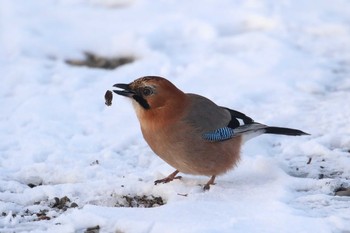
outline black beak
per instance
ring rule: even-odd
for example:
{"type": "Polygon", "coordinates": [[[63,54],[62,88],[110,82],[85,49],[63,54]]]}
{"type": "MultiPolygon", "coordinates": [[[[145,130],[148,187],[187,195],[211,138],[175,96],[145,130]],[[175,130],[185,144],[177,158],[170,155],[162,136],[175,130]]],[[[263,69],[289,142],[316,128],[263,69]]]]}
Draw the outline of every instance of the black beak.
{"type": "Polygon", "coordinates": [[[136,94],[132,89],[131,89],[129,84],[116,84],[112,86],[115,87],[123,89],[124,90],[113,90],[113,92],[119,95],[125,96],[127,97],[131,97],[136,94]]]}

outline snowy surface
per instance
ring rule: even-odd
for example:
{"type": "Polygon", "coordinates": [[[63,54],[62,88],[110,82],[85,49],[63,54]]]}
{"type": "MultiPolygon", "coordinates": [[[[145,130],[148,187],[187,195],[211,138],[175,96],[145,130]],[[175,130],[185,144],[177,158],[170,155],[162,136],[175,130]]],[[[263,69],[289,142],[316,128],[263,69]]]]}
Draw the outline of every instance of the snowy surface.
{"type": "Polygon", "coordinates": [[[338,187],[350,187],[350,2],[345,0],[326,1],[274,0],[163,1],[159,0],[53,0],[39,1],[1,0],[0,6],[0,232],[84,232],[88,227],[100,226],[100,232],[221,232],[350,232],[350,197],[335,196],[334,192],[338,187]],[[153,181],[171,173],[173,169],[157,157],[144,142],[131,104],[123,98],[115,96],[112,107],[105,107],[103,95],[115,83],[129,82],[143,75],[158,75],[166,77],[186,92],[196,93],[209,97],[217,103],[243,112],[257,121],[270,125],[299,128],[313,135],[304,137],[290,137],[265,135],[250,141],[244,146],[239,166],[223,176],[217,178],[217,184],[206,193],[201,190],[208,177],[184,175],[182,180],[154,187],[153,181]],[[103,56],[134,56],[136,61],[113,70],[71,66],[65,63],[65,59],[82,59],[84,50],[103,56]],[[137,208],[115,207],[124,195],[135,196],[160,196],[167,202],[164,206],[151,208],[137,208]],[[53,199],[66,196],[79,207],[64,210],[53,207],[53,199]],[[38,218],[41,211],[46,211],[47,220],[38,218]]]}

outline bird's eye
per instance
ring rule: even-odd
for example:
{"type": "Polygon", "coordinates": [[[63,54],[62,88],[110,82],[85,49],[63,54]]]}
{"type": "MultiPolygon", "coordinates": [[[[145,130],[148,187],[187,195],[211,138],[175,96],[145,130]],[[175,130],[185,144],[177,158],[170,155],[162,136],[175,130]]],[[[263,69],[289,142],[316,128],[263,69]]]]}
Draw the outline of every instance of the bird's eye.
{"type": "Polygon", "coordinates": [[[142,90],[142,94],[145,96],[148,96],[152,94],[153,92],[151,88],[146,87],[142,90]]]}

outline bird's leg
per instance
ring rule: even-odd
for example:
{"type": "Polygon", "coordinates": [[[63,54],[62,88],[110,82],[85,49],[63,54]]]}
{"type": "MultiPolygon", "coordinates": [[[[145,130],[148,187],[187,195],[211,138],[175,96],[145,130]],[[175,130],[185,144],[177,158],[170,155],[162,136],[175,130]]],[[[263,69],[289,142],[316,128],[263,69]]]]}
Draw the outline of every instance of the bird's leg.
{"type": "Polygon", "coordinates": [[[216,176],[214,175],[213,175],[203,188],[205,191],[210,189],[210,185],[215,185],[214,181],[215,181],[216,176]]]}
{"type": "Polygon", "coordinates": [[[180,172],[177,170],[176,170],[168,176],[166,178],[154,181],[155,186],[156,185],[160,183],[166,183],[170,182],[175,179],[180,179],[183,177],[179,176],[175,176],[180,172]]]}

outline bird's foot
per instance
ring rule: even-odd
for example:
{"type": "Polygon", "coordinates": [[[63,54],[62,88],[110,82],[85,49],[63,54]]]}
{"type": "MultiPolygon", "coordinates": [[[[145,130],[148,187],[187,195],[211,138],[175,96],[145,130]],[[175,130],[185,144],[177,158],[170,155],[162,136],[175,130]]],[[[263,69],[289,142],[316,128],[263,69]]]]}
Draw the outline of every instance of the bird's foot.
{"type": "Polygon", "coordinates": [[[154,181],[155,186],[156,185],[160,183],[167,183],[173,181],[175,179],[180,179],[183,177],[181,176],[176,176],[179,172],[177,169],[176,171],[172,173],[168,176],[166,178],[154,181]]]}
{"type": "Polygon", "coordinates": [[[172,178],[166,177],[166,178],[154,181],[155,186],[156,185],[162,183],[167,183],[173,181],[175,179],[180,179],[183,177],[181,176],[176,176],[172,178]]]}
{"type": "Polygon", "coordinates": [[[214,175],[213,175],[208,182],[204,185],[203,190],[206,191],[210,189],[210,185],[215,185],[214,181],[215,181],[216,176],[214,175]]]}

